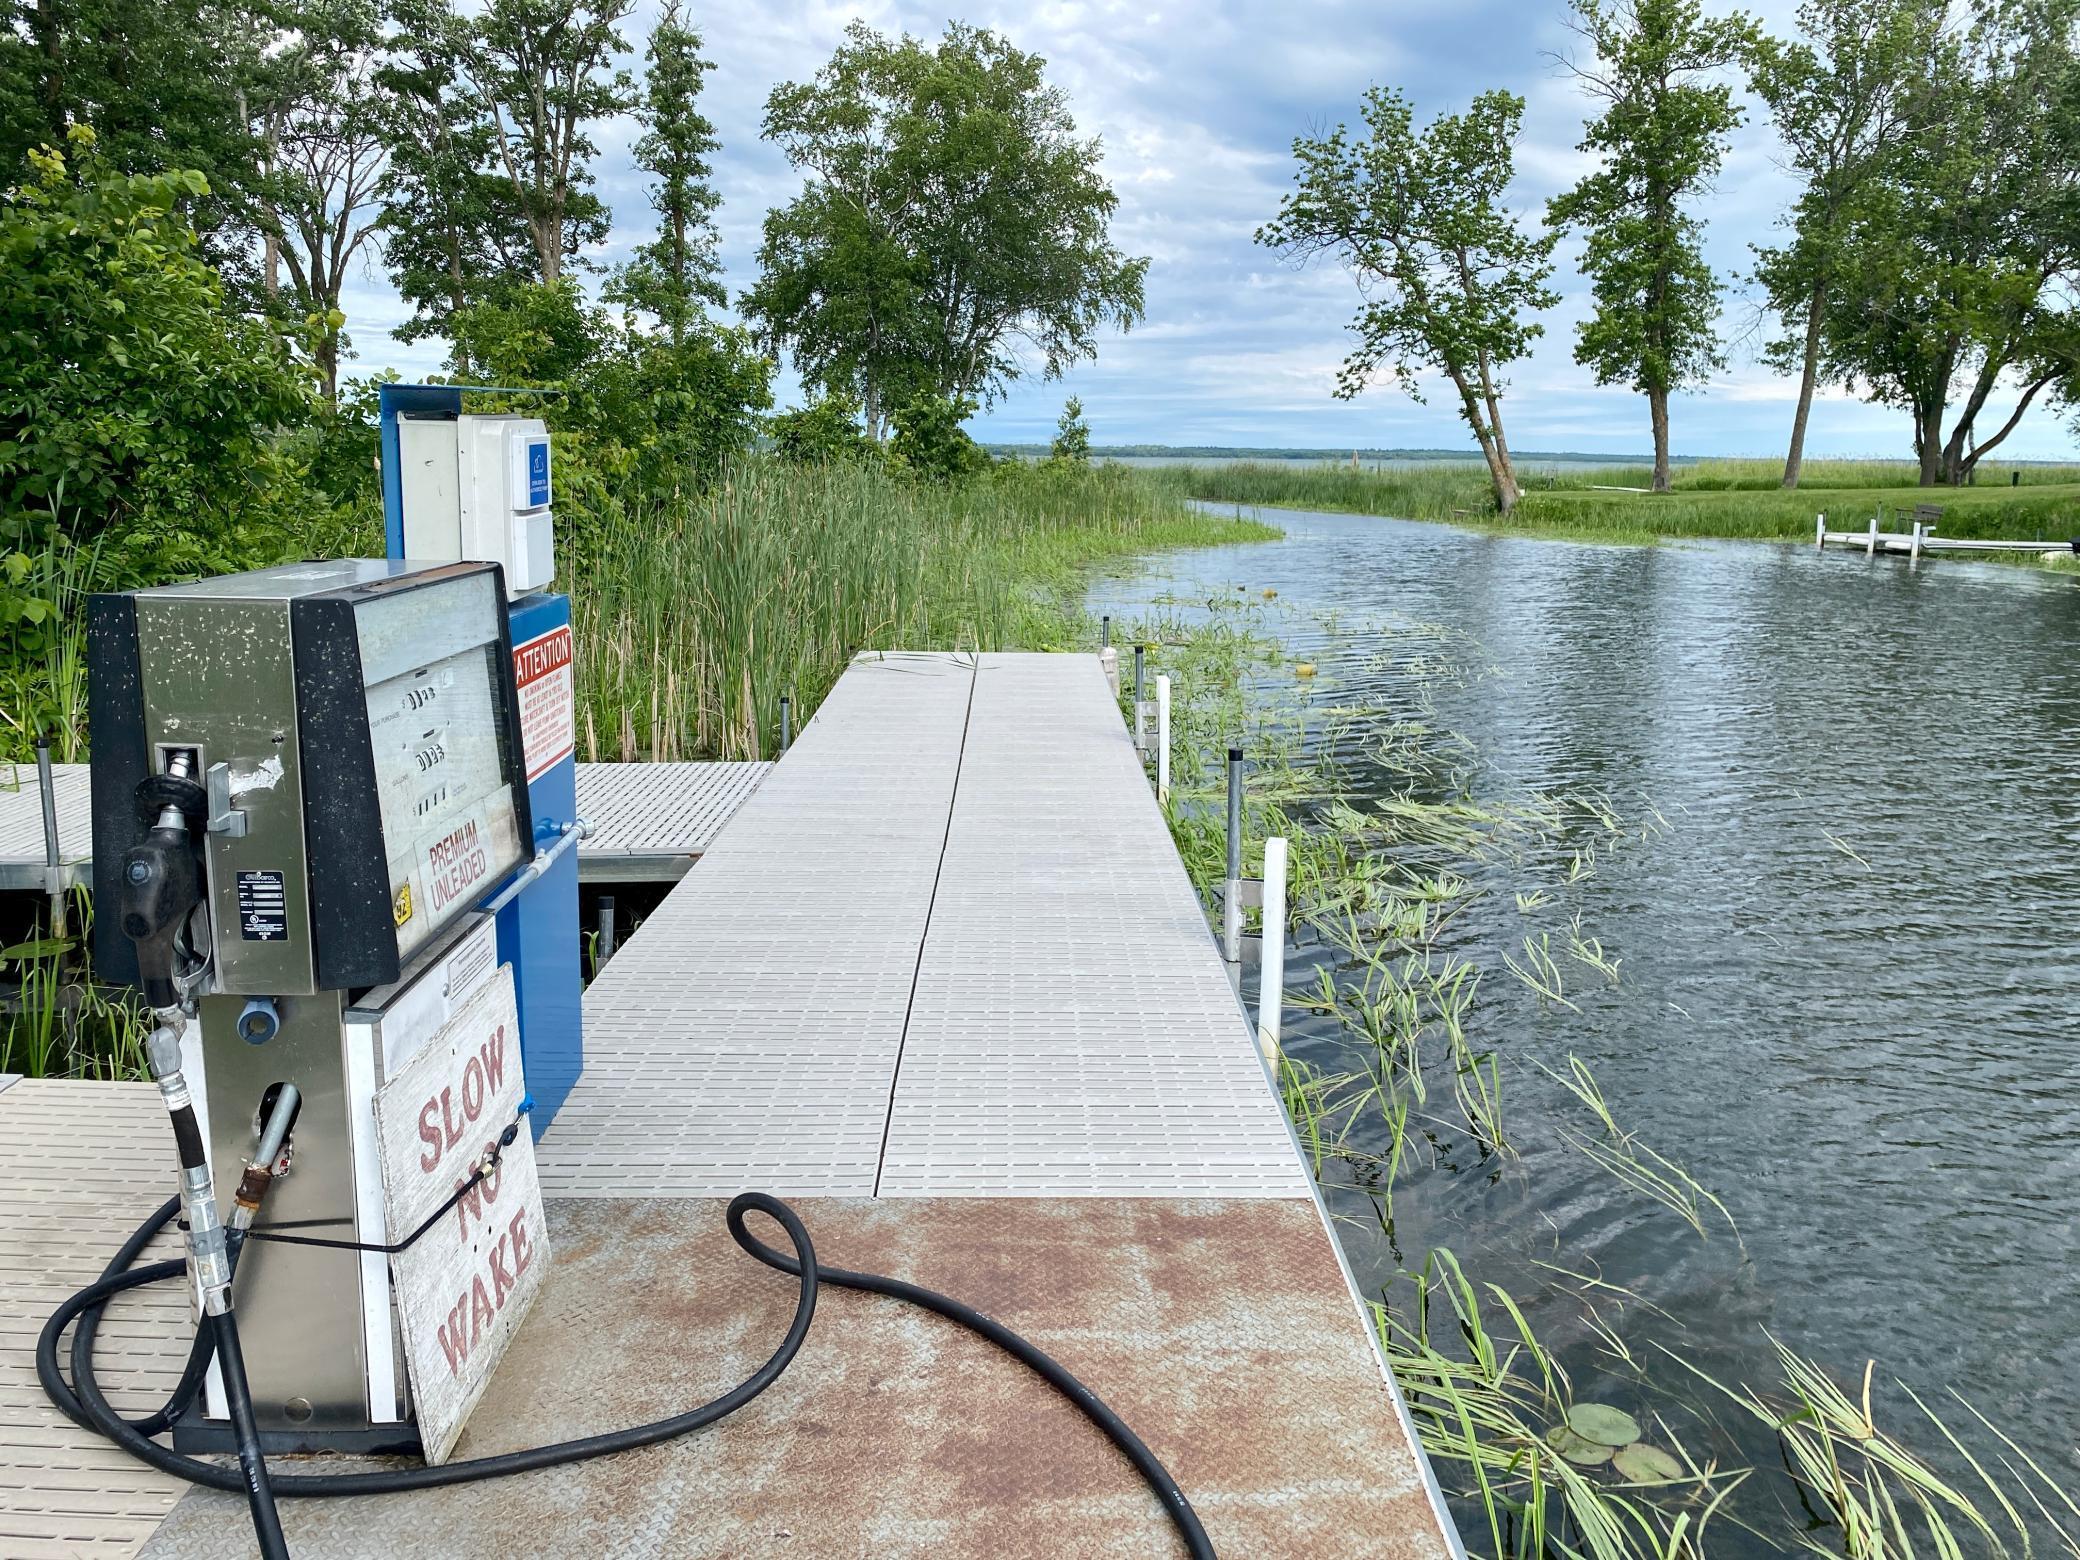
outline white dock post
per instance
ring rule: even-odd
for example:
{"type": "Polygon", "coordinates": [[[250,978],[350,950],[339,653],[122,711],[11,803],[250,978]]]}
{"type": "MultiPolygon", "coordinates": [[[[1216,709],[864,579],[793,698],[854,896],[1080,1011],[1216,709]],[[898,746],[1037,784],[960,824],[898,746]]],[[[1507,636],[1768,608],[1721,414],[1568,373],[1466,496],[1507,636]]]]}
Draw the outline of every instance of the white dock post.
{"type": "Polygon", "coordinates": [[[1910,550],[1910,559],[1917,561],[1923,552],[1924,522],[1916,521],[1913,525],[1912,539],[1910,550]]]}
{"type": "Polygon", "coordinates": [[[1826,535],[1826,517],[1824,511],[1818,513],[1816,517],[1816,547],[1824,550],[1826,535]]]}
{"type": "Polygon", "coordinates": [[[1869,525],[1867,545],[1867,557],[1874,557],[1876,550],[1879,533],[1879,522],[1877,517],[1874,513],[1869,525]]]}
{"type": "Polygon", "coordinates": [[[1280,1058],[1286,904],[1287,839],[1273,836],[1265,841],[1263,913],[1257,1020],[1259,1048],[1267,1063],[1276,1069],[1280,1058]]]}
{"type": "Polygon", "coordinates": [[[1159,804],[1167,806],[1170,787],[1171,755],[1170,734],[1171,686],[1169,675],[1159,675],[1156,680],[1157,770],[1157,793],[1159,804]]]}
{"type": "Polygon", "coordinates": [[[1110,615],[1101,618],[1101,669],[1106,679],[1111,693],[1116,702],[1121,692],[1121,685],[1117,649],[1111,644],[1110,627],[1110,615]]]}

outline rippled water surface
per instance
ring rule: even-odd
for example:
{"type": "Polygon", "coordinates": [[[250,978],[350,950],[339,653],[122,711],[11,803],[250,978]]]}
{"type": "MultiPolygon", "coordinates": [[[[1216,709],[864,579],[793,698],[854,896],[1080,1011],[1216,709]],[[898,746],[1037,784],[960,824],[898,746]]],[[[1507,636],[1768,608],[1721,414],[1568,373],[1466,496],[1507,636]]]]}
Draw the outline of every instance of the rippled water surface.
{"type": "MultiPolygon", "coordinates": [[[[1758,543],[1614,549],[1491,536],[1385,519],[1277,512],[1283,540],[1172,556],[1096,588],[1092,608],[1135,617],[1155,604],[1279,596],[1261,624],[1322,668],[1313,701],[1394,708],[1412,696],[1406,671],[1378,654],[1397,624],[1429,623],[1470,636],[1469,675],[1429,679],[1437,723],[1465,734],[1479,754],[1478,796],[1597,790],[1636,820],[1650,802],[1673,827],[1608,859],[1566,899],[1621,966],[1620,984],[1571,988],[1583,1011],[1544,1008],[1492,967],[1481,986],[1476,1039],[1505,1057],[1505,1119],[1548,1115],[1565,1105],[1529,1064],[1579,1055],[1594,1068],[1619,1119],[1721,1196],[1741,1231],[1704,1241],[1545,1133],[1526,1131],[1523,1158],[1500,1173],[1441,1134],[1398,1196],[1391,1232],[1349,1192],[1337,1197],[1345,1244],[1362,1279],[1377,1285],[1436,1242],[1535,1304],[1554,1288],[1545,1260],[1634,1288],[1668,1313],[1626,1323],[1725,1379],[1765,1376],[1768,1330],[1852,1380],[1868,1357],[1922,1391],[1956,1385],[2072,1486],[2080,1483],[2080,1219],[2080,583],[2022,568],[1888,560],[1758,543]]],[[[1336,1065],[1322,1021],[1288,1021],[1293,1054],[1336,1065]]],[[[1563,1333],[1581,1387],[1595,1390],[1595,1351],[1563,1333]]],[[[1500,947],[1520,932],[1493,906],[1487,935],[1500,947]]],[[[1398,782],[1360,770],[1360,783],[1383,794],[1398,782]]]]}

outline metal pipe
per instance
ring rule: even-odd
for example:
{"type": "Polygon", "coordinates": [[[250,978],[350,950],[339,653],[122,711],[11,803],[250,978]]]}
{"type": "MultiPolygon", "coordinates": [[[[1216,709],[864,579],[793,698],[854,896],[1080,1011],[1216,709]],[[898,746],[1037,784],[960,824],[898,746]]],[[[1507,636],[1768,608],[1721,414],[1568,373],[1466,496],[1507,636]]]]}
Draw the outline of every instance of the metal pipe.
{"type": "Polygon", "coordinates": [[[787,694],[782,694],[779,701],[780,725],[779,752],[784,756],[791,744],[791,697],[787,694]]]}
{"type": "Polygon", "coordinates": [[[50,757],[50,743],[47,735],[40,735],[35,742],[45,848],[45,890],[50,900],[49,933],[54,939],[66,936],[66,893],[62,873],[54,778],[50,757]]]}
{"type": "Polygon", "coordinates": [[[597,919],[596,969],[604,967],[614,953],[616,945],[615,900],[610,896],[602,896],[599,903],[597,919]]]}
{"type": "Polygon", "coordinates": [[[1265,841],[1263,929],[1257,1015],[1259,1048],[1267,1063],[1275,1069],[1280,1059],[1286,902],[1287,839],[1273,836],[1265,841]]]}
{"type": "Polygon", "coordinates": [[[1103,615],[1101,619],[1101,650],[1111,648],[1111,642],[1110,627],[1111,619],[1109,615],[1103,615]]]}
{"type": "Polygon", "coordinates": [[[1242,846],[1243,756],[1241,747],[1230,747],[1228,751],[1226,864],[1223,925],[1223,956],[1231,964],[1239,963],[1242,955],[1243,917],[1241,874],[1242,846]]]}
{"type": "Polygon", "coordinates": [[[1147,708],[1144,692],[1145,646],[1137,644],[1134,650],[1134,708],[1135,716],[1134,739],[1137,752],[1146,758],[1148,750],[1146,727],[1147,708]]]}
{"type": "Polygon", "coordinates": [[[1160,674],[1156,680],[1157,732],[1157,793],[1159,804],[1167,806],[1170,789],[1170,728],[1171,690],[1170,677],[1160,674]]]}
{"type": "Polygon", "coordinates": [[[589,837],[592,832],[592,823],[581,817],[564,826],[557,840],[545,850],[539,851],[515,879],[482,907],[482,913],[494,915],[505,908],[531,884],[546,873],[564,853],[574,848],[582,838],[589,837]]]}

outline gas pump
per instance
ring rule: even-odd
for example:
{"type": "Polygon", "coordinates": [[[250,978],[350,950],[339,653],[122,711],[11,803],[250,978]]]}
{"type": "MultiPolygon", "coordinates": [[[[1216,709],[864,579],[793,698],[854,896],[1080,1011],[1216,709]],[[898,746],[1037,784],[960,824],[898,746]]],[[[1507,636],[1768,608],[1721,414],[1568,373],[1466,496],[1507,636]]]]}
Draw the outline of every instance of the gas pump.
{"type": "MultiPolygon", "coordinates": [[[[376,1106],[383,1087],[497,969],[493,907],[509,880],[532,871],[534,824],[501,569],[495,564],[310,563],[91,600],[89,630],[95,838],[135,845],[96,853],[96,960],[103,977],[139,984],[160,1019],[153,1070],[182,1077],[211,1172],[228,1184],[249,1160],[267,1173],[269,1223],[331,1245],[246,1243],[235,1281],[256,1424],[268,1450],[417,1447],[389,1267],[378,1248],[389,1240],[376,1106]]],[[[222,1447],[231,1409],[220,1372],[175,1432],[177,1445],[222,1447]]],[[[564,926],[575,959],[575,914],[564,926]]]]}

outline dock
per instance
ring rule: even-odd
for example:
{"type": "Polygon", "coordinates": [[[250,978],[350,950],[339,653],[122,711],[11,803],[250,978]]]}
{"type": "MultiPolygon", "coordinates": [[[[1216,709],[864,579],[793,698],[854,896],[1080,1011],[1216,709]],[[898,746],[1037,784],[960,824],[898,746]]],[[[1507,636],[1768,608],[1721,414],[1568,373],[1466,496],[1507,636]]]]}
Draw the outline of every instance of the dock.
{"type": "MultiPolygon", "coordinates": [[[[684,874],[773,766],[766,762],[677,763],[581,762],[576,765],[578,810],[594,829],[578,846],[580,881],[590,883],[672,883],[684,874]]],[[[37,767],[24,764],[0,764],[0,892],[44,892],[50,860],[37,767]]],[[[93,846],[88,764],[52,764],[58,876],[63,888],[91,885],[93,846]]]]}
{"type": "Polygon", "coordinates": [[[1830,544],[1862,551],[1866,556],[1901,555],[1914,559],[1930,554],[2019,554],[2046,557],[2080,557],[2080,537],[2070,541],[2041,541],[1939,537],[1932,525],[1917,520],[1909,532],[1883,531],[1875,516],[1864,530],[1830,530],[1824,513],[1816,518],[1816,547],[1824,551],[1830,544]]]}
{"type": "MultiPolygon", "coordinates": [[[[794,1286],[736,1251],[722,1227],[726,1199],[752,1187],[792,1201],[828,1264],[892,1273],[966,1299],[1054,1354],[1135,1427],[1177,1477],[1223,1556],[1463,1555],[1097,656],[876,654],[861,657],[586,992],[585,1072],[537,1148],[554,1256],[547,1282],[457,1452],[481,1455],[655,1418],[716,1394],[761,1361],[785,1328],[794,1286]]],[[[289,1539],[299,1557],[399,1554],[1139,1556],[1177,1552],[1160,1507],[1121,1456],[1039,1380],[969,1335],[894,1301],[830,1290],[793,1369],[738,1414],[681,1441],[548,1473],[398,1497],[282,1503],[289,1539]]],[[[178,1557],[247,1552],[241,1502],[152,1475],[62,1422],[40,1396],[22,1349],[51,1303],[87,1279],[173,1180],[150,1086],[27,1081],[0,1090],[0,1183],[40,1217],[2,1233],[9,1315],[0,1339],[0,1552],[178,1557]],[[104,1164],[111,1126],[127,1146],[104,1164]]],[[[108,1377],[176,1369],[186,1333],[151,1300],[110,1317],[108,1377]]]]}

